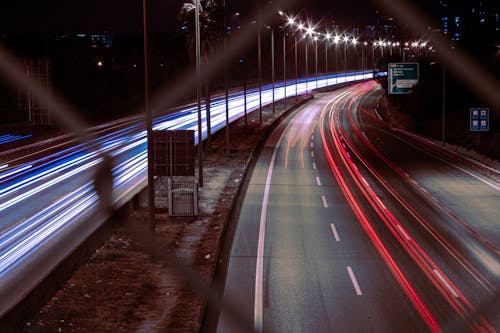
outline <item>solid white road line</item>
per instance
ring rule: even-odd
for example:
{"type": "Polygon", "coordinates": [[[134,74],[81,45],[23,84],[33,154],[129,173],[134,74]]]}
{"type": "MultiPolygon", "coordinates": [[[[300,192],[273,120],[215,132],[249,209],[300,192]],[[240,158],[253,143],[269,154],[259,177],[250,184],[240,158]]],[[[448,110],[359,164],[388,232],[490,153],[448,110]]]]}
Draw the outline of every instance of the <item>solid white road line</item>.
{"type": "Polygon", "coordinates": [[[321,196],[322,199],[324,208],[328,208],[328,205],[326,199],[324,195],[321,196]]]}
{"type": "Polygon", "coordinates": [[[347,270],[350,277],[352,283],[355,289],[357,295],[362,295],[362,292],[356,278],[352,269],[350,266],[347,266],[347,270]]]}
{"type": "Polygon", "coordinates": [[[316,179],[318,186],[322,186],[322,184],[320,179],[317,175],[316,178],[316,179]]]}
{"type": "Polygon", "coordinates": [[[498,191],[500,191],[500,187],[499,187],[488,181],[478,176],[459,166],[449,163],[449,164],[473,177],[487,185],[498,191]]]}
{"type": "Polygon", "coordinates": [[[443,277],[440,273],[440,272],[435,269],[433,269],[433,271],[437,276],[439,279],[444,285],[452,294],[455,298],[459,298],[459,296],[456,292],[451,286],[443,277]]]}
{"type": "Polygon", "coordinates": [[[273,152],[270,163],[266,180],[262,205],[259,228],[259,233],[257,250],[256,265],[255,287],[254,310],[254,328],[255,332],[263,332],[263,271],[264,249],[267,215],[267,211],[269,199],[269,195],[272,175],[276,157],[277,151],[286,132],[287,132],[288,126],[283,132],[273,152]]]}
{"type": "Polygon", "coordinates": [[[336,241],[339,242],[340,240],[339,235],[336,229],[334,224],[330,224],[331,229],[333,234],[336,241]]]}

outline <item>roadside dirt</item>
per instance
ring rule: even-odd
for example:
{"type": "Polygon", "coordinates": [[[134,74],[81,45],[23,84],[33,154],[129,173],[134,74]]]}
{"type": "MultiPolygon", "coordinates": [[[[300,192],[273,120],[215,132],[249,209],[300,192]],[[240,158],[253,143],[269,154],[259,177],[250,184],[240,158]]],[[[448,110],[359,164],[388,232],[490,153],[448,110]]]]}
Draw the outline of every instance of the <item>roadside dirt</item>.
{"type": "MultiPolygon", "coordinates": [[[[198,282],[209,283],[213,278],[222,234],[250,157],[263,133],[274,120],[284,112],[284,104],[279,102],[273,115],[270,105],[263,110],[263,123],[259,124],[258,111],[250,115],[247,127],[242,119],[230,126],[230,154],[226,153],[224,131],[214,136],[211,154],[205,151],[204,166],[204,185],[200,193],[200,215],[195,219],[169,217],[165,208],[166,201],[165,184],[161,182],[156,186],[156,232],[154,241],[148,236],[147,209],[129,210],[119,218],[119,225],[112,235],[52,298],[25,326],[23,332],[31,333],[52,332],[198,332],[205,300],[189,286],[184,275],[170,263],[176,259],[191,268],[197,275],[198,282]]],[[[293,98],[288,101],[288,106],[293,102],[293,98]]]]}

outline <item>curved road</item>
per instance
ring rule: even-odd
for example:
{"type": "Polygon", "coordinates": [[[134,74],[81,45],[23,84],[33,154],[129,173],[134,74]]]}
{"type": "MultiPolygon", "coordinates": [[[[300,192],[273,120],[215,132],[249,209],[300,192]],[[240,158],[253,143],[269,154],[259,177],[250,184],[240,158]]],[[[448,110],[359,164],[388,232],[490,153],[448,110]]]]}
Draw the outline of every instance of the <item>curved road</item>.
{"type": "MultiPolygon", "coordinates": [[[[373,81],[322,95],[297,110],[280,125],[267,142],[251,177],[243,202],[230,257],[224,299],[234,305],[256,332],[374,332],[473,331],[493,332],[499,328],[498,289],[500,279],[498,243],[498,204],[500,197],[500,173],[442,148],[425,139],[395,128],[381,119],[373,109],[382,90],[373,81]]],[[[219,320],[218,332],[235,332],[243,329],[223,311],[219,320]]]]}

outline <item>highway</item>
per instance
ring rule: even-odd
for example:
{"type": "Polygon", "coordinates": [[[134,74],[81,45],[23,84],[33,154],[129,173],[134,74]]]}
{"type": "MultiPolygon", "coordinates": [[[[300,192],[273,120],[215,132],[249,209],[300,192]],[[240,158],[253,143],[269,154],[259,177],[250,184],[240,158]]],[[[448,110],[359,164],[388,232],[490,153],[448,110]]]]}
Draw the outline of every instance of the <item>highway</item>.
{"type": "MultiPolygon", "coordinates": [[[[6,313],[43,279],[65,258],[106,220],[109,213],[99,209],[99,200],[93,180],[104,153],[112,157],[113,206],[120,207],[145,188],[147,180],[146,132],[139,116],[90,129],[95,136],[92,142],[81,142],[72,138],[58,140],[55,146],[37,151],[32,146],[24,155],[22,149],[15,154],[22,156],[0,162],[0,300],[0,316],[6,313]]],[[[274,99],[279,100],[285,96],[294,96],[296,92],[302,94],[315,88],[329,85],[372,77],[372,72],[323,76],[306,80],[288,81],[286,87],[282,82],[275,85],[274,99]]],[[[197,129],[197,109],[191,105],[179,109],[174,113],[158,117],[154,120],[154,130],[171,129],[197,129]]],[[[211,105],[212,131],[217,131],[225,126],[225,101],[223,97],[213,98],[211,105]]],[[[240,90],[231,94],[229,100],[229,122],[235,121],[244,115],[244,96],[240,90]]],[[[247,91],[247,112],[253,112],[259,106],[259,91],[255,88],[247,91]]],[[[262,95],[262,105],[269,104],[273,99],[271,85],[264,85],[262,95]]],[[[206,114],[203,108],[203,139],[206,138],[206,114]]],[[[196,130],[194,142],[198,142],[196,130]]]]}
{"type": "MultiPolygon", "coordinates": [[[[372,81],[326,94],[318,94],[314,100],[297,110],[280,125],[267,142],[257,162],[244,196],[231,251],[224,296],[258,332],[496,332],[500,327],[498,288],[500,279],[498,215],[500,211],[500,172],[443,148],[430,141],[399,129],[384,121],[374,110],[382,90],[372,81]]],[[[234,332],[243,329],[222,310],[217,332],[234,332]]]]}

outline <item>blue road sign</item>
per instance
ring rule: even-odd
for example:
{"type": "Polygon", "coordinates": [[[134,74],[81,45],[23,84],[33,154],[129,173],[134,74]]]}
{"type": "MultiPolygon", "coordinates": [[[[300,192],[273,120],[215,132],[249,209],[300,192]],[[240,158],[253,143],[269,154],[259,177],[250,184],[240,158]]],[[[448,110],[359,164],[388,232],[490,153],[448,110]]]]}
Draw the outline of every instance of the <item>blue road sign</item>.
{"type": "Polygon", "coordinates": [[[419,63],[388,63],[388,90],[389,94],[410,94],[414,86],[418,84],[419,78],[419,63]]]}
{"type": "Polygon", "coordinates": [[[473,131],[489,131],[489,109],[487,108],[470,108],[470,130],[473,131]]]}

